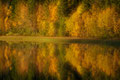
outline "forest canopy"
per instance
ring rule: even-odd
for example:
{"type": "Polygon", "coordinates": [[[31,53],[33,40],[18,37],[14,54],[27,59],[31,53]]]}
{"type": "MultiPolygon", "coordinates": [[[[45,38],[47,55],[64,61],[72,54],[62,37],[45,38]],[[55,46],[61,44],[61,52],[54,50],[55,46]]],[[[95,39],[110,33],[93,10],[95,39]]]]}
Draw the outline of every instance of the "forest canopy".
{"type": "Polygon", "coordinates": [[[19,35],[42,36],[60,36],[64,37],[65,36],[75,37],[86,38],[119,38],[120,36],[120,0],[0,0],[0,35],[19,35]]]}

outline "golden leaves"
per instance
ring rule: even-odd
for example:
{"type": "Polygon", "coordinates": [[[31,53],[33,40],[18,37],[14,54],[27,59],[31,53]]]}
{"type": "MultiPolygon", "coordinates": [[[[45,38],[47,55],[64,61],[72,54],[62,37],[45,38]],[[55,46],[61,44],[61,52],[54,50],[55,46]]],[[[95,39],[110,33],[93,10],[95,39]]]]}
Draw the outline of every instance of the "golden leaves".
{"type": "Polygon", "coordinates": [[[83,26],[83,21],[81,19],[81,14],[82,14],[84,10],[83,11],[84,5],[80,4],[82,5],[79,5],[77,9],[70,17],[70,18],[67,19],[65,23],[66,23],[66,32],[69,32],[71,36],[77,37],[81,35],[81,30],[83,29],[81,29],[83,26]]]}
{"type": "Polygon", "coordinates": [[[66,32],[67,32],[71,35],[69,36],[82,37],[80,38],[89,37],[94,37],[98,38],[103,37],[114,37],[116,35],[118,36],[120,32],[119,28],[118,24],[119,26],[119,22],[120,16],[119,18],[118,13],[113,6],[111,7],[109,7],[105,9],[101,9],[97,7],[94,4],[92,7],[89,11],[84,11],[84,6],[80,5],[80,7],[79,5],[77,9],[66,21],[66,32]]]}
{"type": "Polygon", "coordinates": [[[50,36],[54,36],[55,34],[55,27],[53,22],[52,22],[50,23],[49,24],[48,33],[46,33],[50,36]]]}
{"type": "Polygon", "coordinates": [[[54,5],[50,5],[49,7],[50,15],[50,20],[54,22],[57,20],[57,12],[58,6],[54,5]]]}

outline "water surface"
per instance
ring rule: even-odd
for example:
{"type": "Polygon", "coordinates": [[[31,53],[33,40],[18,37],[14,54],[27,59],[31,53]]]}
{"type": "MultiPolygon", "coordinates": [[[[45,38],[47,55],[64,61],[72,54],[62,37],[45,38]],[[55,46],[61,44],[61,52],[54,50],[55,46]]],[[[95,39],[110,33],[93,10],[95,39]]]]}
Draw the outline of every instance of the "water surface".
{"type": "Polygon", "coordinates": [[[82,43],[43,43],[19,42],[7,42],[1,41],[0,44],[0,80],[120,80],[120,46],[101,44],[92,44],[86,43],[88,44],[82,43]]]}

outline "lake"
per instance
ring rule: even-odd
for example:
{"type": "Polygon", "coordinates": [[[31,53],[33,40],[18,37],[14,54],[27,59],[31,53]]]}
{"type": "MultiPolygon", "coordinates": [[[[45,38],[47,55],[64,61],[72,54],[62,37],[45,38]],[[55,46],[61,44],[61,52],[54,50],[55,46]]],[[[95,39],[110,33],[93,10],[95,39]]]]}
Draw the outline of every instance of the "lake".
{"type": "Polygon", "coordinates": [[[86,43],[71,43],[53,43],[47,42],[49,43],[41,42],[42,43],[34,42],[10,42],[0,41],[0,80],[120,80],[120,45],[112,45],[101,43],[102,44],[86,43]]]}

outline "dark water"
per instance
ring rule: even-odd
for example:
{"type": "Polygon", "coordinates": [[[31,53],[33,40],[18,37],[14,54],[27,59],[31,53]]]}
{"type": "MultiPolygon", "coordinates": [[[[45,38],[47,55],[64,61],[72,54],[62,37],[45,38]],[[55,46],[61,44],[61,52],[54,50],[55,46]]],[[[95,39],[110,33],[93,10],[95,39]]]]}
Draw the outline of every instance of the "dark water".
{"type": "Polygon", "coordinates": [[[90,44],[72,43],[67,44],[51,43],[38,43],[20,42],[16,43],[10,42],[9,43],[5,42],[0,42],[0,80],[120,80],[120,46],[105,45],[103,44],[100,45],[96,44],[90,44]]]}

